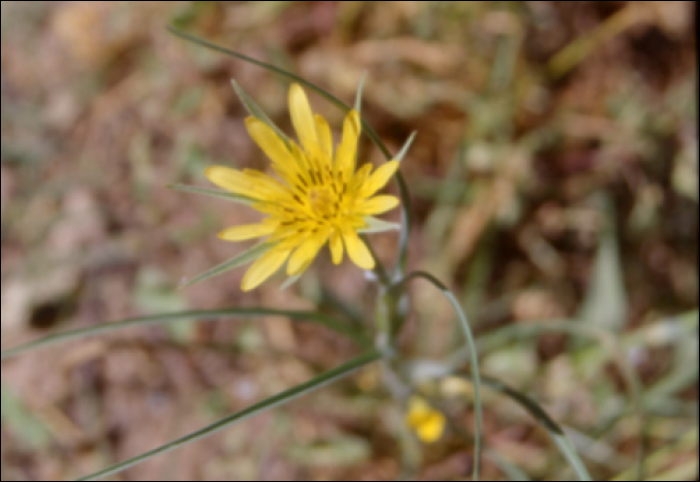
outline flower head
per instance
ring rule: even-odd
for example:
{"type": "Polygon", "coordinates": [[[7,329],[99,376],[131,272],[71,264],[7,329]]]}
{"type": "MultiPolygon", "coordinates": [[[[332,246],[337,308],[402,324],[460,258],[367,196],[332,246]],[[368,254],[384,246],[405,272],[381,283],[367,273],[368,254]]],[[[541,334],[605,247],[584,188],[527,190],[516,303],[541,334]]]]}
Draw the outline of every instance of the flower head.
{"type": "Polygon", "coordinates": [[[272,167],[279,179],[252,169],[239,170],[222,166],[210,166],[205,173],[208,179],[221,188],[248,199],[252,207],[267,216],[258,224],[236,226],[224,230],[218,235],[222,240],[235,241],[264,237],[265,252],[250,267],[243,278],[241,288],[246,291],[257,287],[287,262],[286,271],[289,276],[298,276],[308,267],[324,245],[329,244],[333,263],[340,264],[345,250],[354,263],[364,269],[373,269],[375,260],[357,233],[386,229],[389,224],[371,217],[396,207],[400,203],[394,195],[375,195],[388,181],[398,168],[399,160],[387,162],[372,172],[372,164],[366,164],[356,171],[357,143],[361,128],[359,113],[353,109],[345,117],[341,142],[334,151],[330,127],[322,116],[313,114],[304,91],[298,84],[293,84],[289,91],[289,105],[291,117],[300,145],[288,139],[266,121],[251,115],[245,121],[249,134],[272,162],[272,167]]]}
{"type": "Polygon", "coordinates": [[[406,416],[406,422],[416,433],[422,442],[431,443],[437,441],[443,433],[446,421],[444,415],[433,408],[421,397],[413,395],[408,402],[408,412],[406,416]]]}

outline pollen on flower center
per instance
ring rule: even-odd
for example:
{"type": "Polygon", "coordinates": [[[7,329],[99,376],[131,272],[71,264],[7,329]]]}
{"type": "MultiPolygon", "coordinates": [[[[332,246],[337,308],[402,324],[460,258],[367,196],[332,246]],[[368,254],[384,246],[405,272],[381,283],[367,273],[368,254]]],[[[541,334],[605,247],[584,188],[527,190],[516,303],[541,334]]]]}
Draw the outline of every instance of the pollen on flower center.
{"type": "Polygon", "coordinates": [[[307,198],[312,211],[317,215],[324,218],[329,218],[337,215],[338,207],[338,199],[328,187],[322,186],[310,188],[307,194],[307,198]]]}

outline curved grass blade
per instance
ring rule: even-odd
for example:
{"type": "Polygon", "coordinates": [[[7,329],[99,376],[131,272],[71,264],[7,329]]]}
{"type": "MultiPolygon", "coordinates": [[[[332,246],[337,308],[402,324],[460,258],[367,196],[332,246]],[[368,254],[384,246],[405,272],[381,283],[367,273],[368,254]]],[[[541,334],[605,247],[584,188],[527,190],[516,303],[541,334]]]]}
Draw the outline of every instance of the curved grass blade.
{"type": "Polygon", "coordinates": [[[217,265],[189,281],[184,282],[180,287],[185,288],[210,278],[224,273],[232,269],[236,268],[253,261],[271,249],[274,245],[263,241],[232,258],[218,265],[217,265]]]}
{"type": "MultiPolygon", "coordinates": [[[[498,380],[488,377],[482,377],[481,381],[485,385],[509,397],[519,404],[535,418],[548,432],[559,449],[576,473],[580,480],[584,481],[588,481],[592,480],[586,468],[575,449],[566,436],[562,429],[546,412],[541,406],[524,394],[506,385],[498,380]]],[[[471,377],[464,375],[463,376],[471,381],[471,377]]]]}
{"type": "MultiPolygon", "coordinates": [[[[270,64],[220,46],[184,32],[172,26],[168,26],[167,30],[174,35],[199,45],[253,64],[299,83],[318,93],[328,101],[346,113],[352,108],[328,92],[303,78],[295,74],[270,64]]],[[[399,244],[397,268],[397,279],[405,270],[407,259],[407,253],[409,234],[412,224],[412,214],[410,208],[410,199],[408,187],[401,173],[397,170],[395,177],[398,186],[401,199],[402,215],[402,228],[399,244]]],[[[374,130],[365,119],[361,117],[361,121],[364,131],[388,161],[394,158],[374,130]]]]}
{"type": "Polygon", "coordinates": [[[515,465],[502,457],[497,452],[484,448],[484,454],[485,458],[498,467],[510,480],[515,481],[529,482],[531,479],[525,472],[515,465]]]}
{"type": "MultiPolygon", "coordinates": [[[[314,84],[299,76],[276,66],[245,55],[235,51],[215,44],[184,32],[172,26],[168,26],[167,30],[173,34],[187,40],[199,45],[239,59],[253,64],[299,83],[317,93],[346,113],[353,109],[352,108],[330,93],[314,84]]],[[[386,147],[381,141],[376,133],[368,123],[363,119],[361,119],[362,124],[371,140],[375,143],[387,160],[391,160],[392,156],[386,147]]]]}
{"type": "Polygon", "coordinates": [[[166,186],[167,188],[187,193],[200,194],[227,200],[246,205],[251,205],[258,200],[226,191],[223,190],[178,184],[171,184],[166,186]]]}
{"type": "Polygon", "coordinates": [[[374,349],[306,382],[268,398],[249,407],[226,417],[210,425],[183,437],[172,441],[152,450],[79,479],[80,481],[89,480],[96,480],[122,471],[137,464],[141,463],[155,456],[172,451],[210,435],[262,412],[284,404],[346,376],[358,369],[381,358],[378,351],[374,349]]]}
{"type": "Polygon", "coordinates": [[[441,291],[451,304],[459,319],[462,330],[466,339],[470,355],[471,374],[473,379],[474,393],[475,425],[474,443],[474,460],[473,479],[478,481],[480,469],[481,441],[482,435],[482,412],[480,390],[480,379],[476,347],[467,318],[456,298],[446,286],[431,274],[421,271],[415,271],[410,273],[402,280],[391,287],[392,290],[400,288],[413,278],[422,278],[428,281],[441,291]]]}
{"type": "Polygon", "coordinates": [[[1,351],[2,360],[36,349],[67,341],[110,332],[131,327],[141,327],[176,322],[186,320],[212,320],[223,317],[243,318],[248,317],[275,316],[285,316],[296,321],[307,321],[323,325],[349,337],[362,346],[368,346],[368,341],[355,330],[339,321],[320,313],[303,311],[280,310],[263,308],[224,308],[226,309],[187,311],[131,318],[119,321],[54,334],[17,347],[1,351]]]}
{"type": "MultiPolygon", "coordinates": [[[[500,329],[480,340],[480,351],[487,351],[508,342],[551,332],[560,333],[565,333],[575,336],[581,336],[594,339],[602,345],[622,373],[631,402],[639,424],[639,437],[641,441],[645,440],[646,428],[646,421],[641,392],[641,383],[636,372],[628,359],[625,355],[626,351],[621,345],[614,334],[606,330],[581,323],[576,320],[552,320],[544,322],[530,322],[526,325],[510,325],[500,329]]],[[[644,442],[639,445],[635,480],[642,480],[644,455],[644,442]]],[[[465,359],[465,354],[460,352],[450,363],[455,366],[465,359]]]]}

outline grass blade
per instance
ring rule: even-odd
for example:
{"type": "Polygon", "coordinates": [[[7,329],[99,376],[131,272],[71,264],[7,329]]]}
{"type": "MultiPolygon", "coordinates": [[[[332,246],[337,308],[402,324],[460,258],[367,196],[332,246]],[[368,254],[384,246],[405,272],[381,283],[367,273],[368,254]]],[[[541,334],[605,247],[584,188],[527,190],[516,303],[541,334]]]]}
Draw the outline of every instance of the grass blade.
{"type": "Polygon", "coordinates": [[[295,321],[307,321],[326,326],[353,339],[364,347],[369,343],[364,337],[348,326],[332,318],[320,313],[303,311],[280,310],[263,308],[224,308],[226,309],[187,311],[138,317],[54,334],[17,347],[2,351],[1,358],[3,360],[37,349],[63,342],[106,333],[130,327],[142,327],[188,320],[212,320],[224,317],[240,318],[268,316],[286,316],[295,321]]]}
{"type": "Polygon", "coordinates": [[[346,376],[358,369],[379,359],[381,355],[375,349],[366,353],[306,382],[257,403],[243,410],[230,415],[208,426],[165,444],[157,448],[89,475],[77,480],[97,480],[124,470],[158,455],[169,452],[201,439],[262,412],[284,404],[346,376]]]}
{"type": "MultiPolygon", "coordinates": [[[[588,481],[592,480],[585,466],[562,429],[546,412],[541,406],[527,396],[497,380],[487,377],[482,377],[483,384],[509,397],[519,404],[535,418],[548,432],[559,449],[576,473],[580,480],[584,481],[588,481]]],[[[469,379],[470,377],[464,376],[469,379]]]]}
{"type": "Polygon", "coordinates": [[[365,71],[362,76],[358,85],[358,89],[357,89],[354,107],[354,109],[359,113],[357,114],[361,113],[361,108],[362,94],[367,73],[367,71],[365,71]]]}
{"type": "Polygon", "coordinates": [[[246,205],[250,205],[258,201],[252,198],[217,189],[177,184],[171,184],[166,186],[171,189],[187,193],[200,194],[227,200],[246,205]]]}
{"type": "MultiPolygon", "coordinates": [[[[509,325],[496,331],[480,340],[480,351],[491,351],[496,347],[508,342],[552,332],[562,333],[594,339],[604,348],[621,372],[639,425],[639,439],[644,441],[646,432],[646,419],[642,402],[641,385],[638,375],[627,356],[627,352],[618,340],[614,333],[597,327],[586,325],[577,320],[552,320],[543,322],[530,322],[526,325],[509,325]]],[[[643,480],[644,443],[640,443],[638,450],[635,480],[643,480]]],[[[455,366],[465,359],[465,354],[459,352],[450,363],[455,366]]]]}
{"type": "Polygon", "coordinates": [[[251,262],[259,257],[272,248],[273,244],[267,243],[263,241],[232,258],[202,273],[191,280],[186,282],[181,285],[181,288],[186,288],[210,278],[225,273],[225,272],[251,262]]]}
{"type": "Polygon", "coordinates": [[[399,152],[394,158],[395,159],[399,161],[402,161],[412,144],[417,133],[417,131],[413,131],[409,136],[402,147],[399,152]]]}
{"type": "Polygon", "coordinates": [[[414,271],[409,274],[401,281],[392,286],[392,290],[401,287],[414,278],[422,278],[428,281],[441,291],[451,304],[459,319],[461,327],[467,342],[467,346],[470,353],[470,361],[474,392],[475,426],[474,462],[473,479],[478,481],[480,469],[481,443],[482,433],[482,412],[480,390],[481,380],[479,375],[478,362],[476,347],[467,318],[455,296],[451,292],[445,285],[432,275],[426,272],[418,271],[414,271]]]}

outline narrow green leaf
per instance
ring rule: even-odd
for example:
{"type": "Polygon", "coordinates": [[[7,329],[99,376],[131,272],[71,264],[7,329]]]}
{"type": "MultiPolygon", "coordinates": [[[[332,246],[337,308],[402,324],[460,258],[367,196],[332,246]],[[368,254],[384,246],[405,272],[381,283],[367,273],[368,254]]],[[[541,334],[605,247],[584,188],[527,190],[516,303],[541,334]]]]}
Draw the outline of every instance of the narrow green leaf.
{"type": "Polygon", "coordinates": [[[480,391],[481,381],[479,373],[477,352],[473,336],[467,319],[457,299],[445,285],[431,274],[421,271],[413,271],[400,281],[391,287],[392,290],[401,288],[409,281],[414,278],[422,278],[428,281],[441,291],[451,304],[459,319],[461,327],[465,337],[470,355],[470,359],[471,371],[474,389],[475,429],[474,465],[473,476],[473,480],[478,480],[480,469],[482,426],[482,412],[480,391]]]}
{"type": "Polygon", "coordinates": [[[591,481],[592,479],[586,468],[572,444],[564,434],[557,434],[550,431],[550,435],[561,452],[567,460],[581,481],[591,481]]]}
{"type": "Polygon", "coordinates": [[[188,287],[210,278],[224,273],[232,269],[236,268],[253,261],[268,251],[273,247],[273,244],[267,243],[263,241],[240,254],[208,270],[189,281],[184,282],[181,286],[183,288],[188,287]]]}
{"type": "Polygon", "coordinates": [[[408,151],[413,142],[415,137],[417,133],[417,131],[413,131],[405,142],[398,154],[393,158],[396,160],[401,161],[408,151]]]}
{"type": "Polygon", "coordinates": [[[239,98],[244,105],[249,114],[265,123],[276,132],[288,147],[290,140],[283,131],[281,131],[259,106],[241,87],[234,79],[230,79],[234,89],[239,98]]]}
{"type": "MultiPolygon", "coordinates": [[[[187,40],[199,45],[256,65],[301,84],[306,87],[316,92],[337,107],[347,113],[352,108],[339,99],[320,87],[293,73],[273,65],[220,46],[200,38],[184,32],[172,26],[168,26],[167,30],[173,34],[187,40]]],[[[389,151],[381,141],[376,133],[366,121],[362,119],[363,128],[366,130],[368,135],[375,144],[380,149],[387,160],[392,159],[389,151]]]]}
{"type": "Polygon", "coordinates": [[[398,185],[402,208],[401,215],[401,224],[402,228],[400,232],[399,241],[399,246],[396,265],[394,272],[394,278],[397,279],[401,277],[406,270],[408,259],[408,247],[410,235],[410,230],[412,226],[412,212],[410,204],[410,194],[406,183],[400,171],[396,171],[395,178],[398,185]]]}
{"type": "Polygon", "coordinates": [[[278,290],[283,291],[287,289],[294,284],[299,280],[303,273],[300,273],[300,274],[289,276],[280,287],[278,290]]]}
{"type": "MultiPolygon", "coordinates": [[[[626,351],[621,345],[616,336],[608,330],[582,323],[578,320],[552,320],[543,322],[529,322],[525,325],[509,325],[496,331],[481,339],[480,344],[481,351],[489,351],[505,343],[550,332],[560,332],[582,337],[591,338],[597,341],[599,346],[603,347],[622,373],[631,402],[639,424],[639,440],[644,440],[646,431],[646,419],[642,399],[641,383],[636,371],[626,356],[626,351]]],[[[639,444],[637,458],[636,476],[635,480],[643,480],[644,444],[639,444]]],[[[465,357],[465,353],[460,353],[453,359],[452,364],[465,357]]]]}
{"type": "Polygon", "coordinates": [[[367,73],[367,71],[364,71],[358,85],[354,107],[355,110],[359,113],[361,112],[361,108],[362,94],[367,73]]]}
{"type": "Polygon", "coordinates": [[[352,338],[362,346],[366,346],[368,342],[364,337],[343,323],[323,314],[315,312],[270,309],[266,308],[223,308],[225,309],[187,311],[137,317],[54,334],[17,347],[2,351],[0,359],[4,360],[32,350],[59,343],[133,327],[140,327],[177,322],[185,320],[212,320],[225,317],[238,318],[269,316],[285,316],[296,321],[307,321],[316,323],[327,327],[352,338]]]}
{"type": "Polygon", "coordinates": [[[487,377],[482,377],[483,384],[509,397],[519,404],[535,418],[548,432],[557,446],[579,478],[579,480],[586,481],[592,480],[585,466],[563,431],[561,427],[554,421],[540,405],[524,394],[512,388],[497,380],[487,377]]]}
{"type": "Polygon", "coordinates": [[[624,286],[623,271],[620,258],[616,231],[614,227],[614,209],[612,200],[606,195],[600,193],[594,200],[599,207],[603,221],[603,228],[600,232],[599,243],[587,292],[579,312],[579,319],[583,323],[620,333],[627,321],[628,304],[624,286]]]}
{"type": "MultiPolygon", "coordinates": [[[[297,82],[316,92],[344,112],[348,112],[352,109],[339,99],[323,89],[297,75],[268,63],[264,62],[212,43],[179,30],[172,26],[167,26],[168,31],[177,36],[199,45],[253,64],[297,82]]],[[[397,268],[395,274],[398,279],[405,270],[407,259],[407,250],[410,230],[412,226],[412,214],[410,208],[410,197],[408,187],[401,173],[397,172],[394,176],[398,186],[401,199],[402,213],[402,229],[399,241],[397,268]]],[[[383,154],[387,161],[393,158],[390,152],[373,129],[365,119],[361,117],[363,129],[371,140],[383,154]]]]}
{"type": "Polygon", "coordinates": [[[367,226],[363,228],[358,229],[357,232],[366,234],[371,233],[377,233],[389,231],[397,231],[401,229],[401,227],[398,223],[388,222],[371,216],[367,216],[363,219],[367,224],[367,226]]]}
{"type": "Polygon", "coordinates": [[[530,482],[531,478],[521,469],[514,464],[502,457],[498,452],[484,448],[484,457],[501,470],[511,481],[530,482]]]}
{"type": "Polygon", "coordinates": [[[198,187],[199,186],[193,186],[177,184],[172,184],[165,186],[171,189],[187,193],[200,194],[227,200],[246,205],[251,205],[256,202],[258,202],[258,200],[219,189],[198,187]]]}
{"type": "Polygon", "coordinates": [[[210,425],[183,437],[172,441],[157,448],[89,475],[77,480],[97,480],[119,472],[150,459],[155,456],[172,451],[208,436],[262,412],[284,404],[329,384],[350,374],[360,368],[379,359],[381,355],[375,349],[366,353],[306,382],[268,398],[249,407],[226,417],[210,425]]]}

